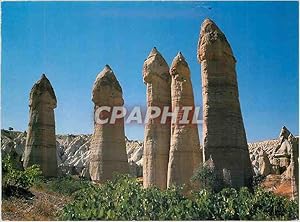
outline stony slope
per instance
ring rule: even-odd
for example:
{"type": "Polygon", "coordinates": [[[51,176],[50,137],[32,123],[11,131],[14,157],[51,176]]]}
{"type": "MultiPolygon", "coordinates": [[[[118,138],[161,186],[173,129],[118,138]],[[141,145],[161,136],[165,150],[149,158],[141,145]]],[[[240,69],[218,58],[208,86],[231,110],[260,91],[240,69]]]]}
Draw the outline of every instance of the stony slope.
{"type": "MultiPolygon", "coordinates": [[[[86,135],[56,135],[57,151],[57,155],[60,173],[65,174],[67,173],[72,174],[77,174],[84,177],[89,177],[88,172],[88,166],[89,148],[91,141],[91,134],[86,135]]],[[[26,140],[26,133],[24,132],[1,130],[1,148],[2,154],[14,151],[18,159],[21,160],[26,140]]],[[[260,167],[259,154],[262,152],[266,153],[271,163],[273,153],[280,143],[279,139],[272,139],[274,140],[269,140],[251,143],[247,144],[249,145],[250,158],[256,174],[258,173],[260,167]]],[[[130,170],[131,174],[139,177],[142,176],[142,171],[143,141],[129,140],[126,137],[126,146],[128,161],[130,164],[130,170]]]]}
{"type": "MultiPolygon", "coordinates": [[[[89,148],[91,141],[91,134],[83,135],[69,135],[56,135],[57,152],[57,156],[59,169],[60,174],[77,174],[84,177],[89,177],[88,170],[88,158],[90,154],[89,148]]],[[[15,153],[16,158],[19,162],[22,158],[22,157],[26,141],[26,132],[13,131],[1,130],[1,150],[2,154],[10,153],[11,152],[15,153]]],[[[126,137],[126,146],[128,161],[130,164],[130,171],[132,175],[138,176],[142,176],[142,166],[143,144],[141,141],[133,140],[128,140],[126,137]]]]}

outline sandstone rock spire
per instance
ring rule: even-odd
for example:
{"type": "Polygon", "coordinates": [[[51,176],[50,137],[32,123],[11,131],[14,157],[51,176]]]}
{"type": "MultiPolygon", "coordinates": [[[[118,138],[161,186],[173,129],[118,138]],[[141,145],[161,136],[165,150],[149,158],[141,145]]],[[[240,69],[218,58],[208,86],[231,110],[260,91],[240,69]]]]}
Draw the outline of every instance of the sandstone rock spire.
{"type": "MultiPolygon", "coordinates": [[[[167,173],[169,156],[170,140],[170,136],[171,130],[169,121],[165,123],[161,123],[161,116],[149,120],[145,127],[144,147],[143,166],[143,181],[144,187],[156,186],[162,189],[165,189],[167,185],[167,173]]],[[[162,111],[165,106],[171,108],[171,91],[170,87],[171,79],[169,73],[169,67],[165,60],[155,47],[154,47],[145,61],[143,68],[143,80],[147,88],[147,107],[149,110],[153,107],[159,107],[162,111]]]]}
{"type": "Polygon", "coordinates": [[[200,149],[200,145],[197,124],[192,124],[192,115],[188,116],[190,121],[186,124],[181,124],[180,121],[183,115],[183,107],[189,106],[195,108],[193,90],[191,80],[189,67],[180,51],[173,61],[170,69],[170,73],[172,78],[171,88],[172,110],[179,109],[176,123],[172,123],[171,140],[168,168],[167,186],[176,185],[184,185],[182,184],[190,185],[190,180],[194,172],[202,162],[202,152],[200,149]]]}
{"type": "Polygon", "coordinates": [[[250,186],[252,175],[252,170],[244,126],[239,101],[238,86],[235,68],[236,61],[231,48],[225,36],[213,21],[206,19],[201,26],[200,37],[198,44],[198,60],[201,64],[202,76],[203,117],[203,135],[204,155],[206,160],[211,155],[216,167],[216,170],[220,177],[223,177],[222,173],[224,169],[230,172],[233,187],[250,186]]]}
{"type": "MultiPolygon", "coordinates": [[[[127,157],[125,143],[124,124],[124,120],[122,117],[114,123],[109,123],[101,124],[96,122],[96,118],[95,116],[94,131],[90,148],[91,153],[90,155],[89,172],[92,180],[102,183],[109,179],[111,179],[115,173],[129,173],[129,167],[127,157]]],[[[124,103],[122,95],[122,89],[111,68],[107,64],[102,71],[97,76],[92,89],[92,100],[94,103],[94,109],[95,113],[98,108],[102,106],[115,107],[122,107],[124,103]]],[[[106,118],[110,119],[112,111],[109,112],[103,111],[100,114],[102,120],[106,118]]]]}
{"type": "Polygon", "coordinates": [[[43,73],[40,80],[36,82],[31,90],[30,95],[29,105],[30,109],[30,116],[25,148],[23,156],[23,165],[25,168],[31,165],[36,164],[40,165],[40,167],[44,176],[49,177],[57,176],[57,161],[56,146],[55,123],[54,110],[57,106],[57,102],[55,94],[50,82],[43,73]]]}

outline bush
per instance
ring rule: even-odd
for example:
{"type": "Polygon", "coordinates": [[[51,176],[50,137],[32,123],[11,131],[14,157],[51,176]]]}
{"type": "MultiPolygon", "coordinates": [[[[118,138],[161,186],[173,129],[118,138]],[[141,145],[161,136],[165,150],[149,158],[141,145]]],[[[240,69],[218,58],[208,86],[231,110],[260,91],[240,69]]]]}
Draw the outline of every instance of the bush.
{"type": "Polygon", "coordinates": [[[65,177],[54,178],[48,179],[50,180],[45,180],[40,184],[37,186],[51,191],[66,195],[71,195],[75,192],[81,189],[88,188],[92,186],[92,185],[89,181],[82,179],[77,179],[70,176],[63,176],[65,177]]]}
{"type": "Polygon", "coordinates": [[[192,182],[198,182],[200,189],[205,189],[210,191],[217,192],[221,190],[223,186],[224,187],[225,187],[225,183],[219,178],[218,177],[214,169],[214,168],[205,165],[201,165],[195,172],[191,179],[192,182]]]}
{"type": "Polygon", "coordinates": [[[41,177],[42,173],[38,165],[33,165],[29,167],[24,170],[19,168],[13,160],[10,155],[6,155],[3,160],[2,163],[2,185],[4,189],[11,186],[19,188],[28,189],[41,177]]]}
{"type": "Polygon", "coordinates": [[[125,176],[119,176],[114,179],[100,186],[92,186],[79,190],[74,195],[74,201],[66,205],[63,209],[60,215],[61,219],[66,220],[234,220],[289,220],[298,218],[298,204],[283,197],[276,196],[273,194],[259,189],[252,193],[246,188],[238,190],[231,188],[225,188],[220,192],[216,193],[207,190],[203,190],[192,193],[190,198],[185,197],[182,193],[182,188],[174,187],[165,190],[161,190],[154,187],[145,189],[138,183],[136,179],[125,176]]]}

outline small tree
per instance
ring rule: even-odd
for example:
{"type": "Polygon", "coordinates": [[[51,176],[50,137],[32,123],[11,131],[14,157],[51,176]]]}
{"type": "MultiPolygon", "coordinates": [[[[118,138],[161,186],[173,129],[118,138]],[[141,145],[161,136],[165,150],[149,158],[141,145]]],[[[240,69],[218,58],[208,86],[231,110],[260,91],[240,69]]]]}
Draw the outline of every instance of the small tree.
{"type": "Polygon", "coordinates": [[[217,192],[221,190],[223,186],[223,182],[217,175],[214,168],[208,165],[207,165],[204,164],[199,167],[191,178],[192,182],[198,182],[200,187],[200,189],[204,189],[209,190],[213,192],[217,192]]]}

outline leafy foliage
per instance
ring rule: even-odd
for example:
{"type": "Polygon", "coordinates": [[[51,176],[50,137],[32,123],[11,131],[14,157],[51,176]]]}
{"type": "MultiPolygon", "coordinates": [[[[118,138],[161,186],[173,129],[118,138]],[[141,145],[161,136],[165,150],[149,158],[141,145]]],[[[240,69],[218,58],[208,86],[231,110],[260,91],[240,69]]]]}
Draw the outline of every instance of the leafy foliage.
{"type": "Polygon", "coordinates": [[[2,186],[5,188],[11,186],[17,187],[18,188],[29,189],[40,177],[42,173],[38,165],[33,165],[29,167],[24,170],[17,166],[15,162],[13,160],[10,155],[6,155],[3,160],[2,163],[2,186]]]}
{"type": "Polygon", "coordinates": [[[222,188],[226,186],[226,184],[219,178],[214,170],[214,169],[204,165],[201,165],[196,171],[193,176],[192,175],[191,181],[196,182],[198,182],[201,189],[205,189],[210,191],[217,192],[221,190],[222,188]]]}
{"type": "Polygon", "coordinates": [[[238,191],[232,188],[226,188],[217,193],[206,190],[197,191],[192,193],[191,197],[187,198],[182,193],[182,188],[174,187],[164,190],[160,190],[156,187],[145,189],[138,183],[136,179],[125,176],[119,176],[114,179],[100,186],[90,186],[80,190],[74,194],[74,201],[66,205],[63,209],[60,215],[61,219],[66,220],[234,220],[289,220],[298,218],[298,204],[287,199],[259,189],[252,193],[246,188],[243,188],[238,191]]]}
{"type": "Polygon", "coordinates": [[[90,182],[86,180],[82,179],[73,178],[72,176],[63,176],[65,177],[52,178],[47,180],[45,179],[36,185],[37,188],[45,189],[65,195],[71,195],[75,192],[81,189],[88,188],[92,186],[90,182]]]}

